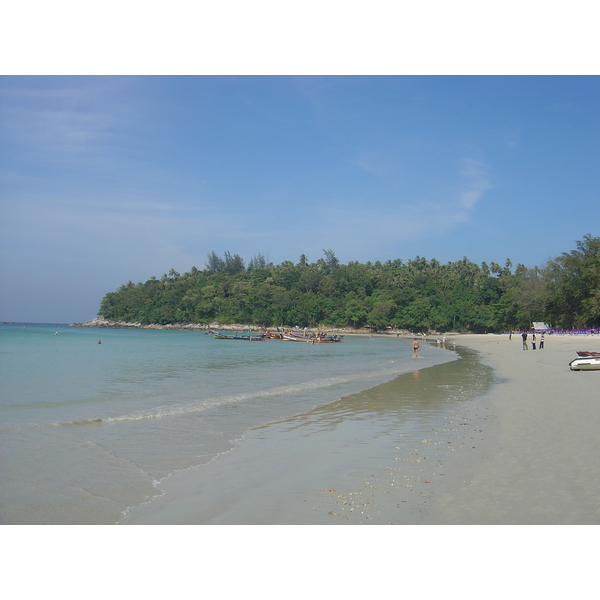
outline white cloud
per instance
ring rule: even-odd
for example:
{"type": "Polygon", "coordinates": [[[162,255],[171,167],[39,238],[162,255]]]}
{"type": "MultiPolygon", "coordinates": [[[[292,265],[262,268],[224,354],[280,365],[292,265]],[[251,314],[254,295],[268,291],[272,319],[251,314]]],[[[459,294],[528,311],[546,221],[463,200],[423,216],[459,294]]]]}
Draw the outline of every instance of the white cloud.
{"type": "Polygon", "coordinates": [[[390,209],[388,202],[381,206],[385,214],[377,214],[377,199],[368,204],[368,210],[363,214],[357,217],[361,222],[369,215],[382,220],[384,226],[391,226],[403,221],[411,230],[425,231],[432,225],[445,228],[468,218],[469,213],[474,210],[486,191],[492,188],[487,175],[487,169],[483,163],[470,159],[461,160],[460,181],[458,185],[446,181],[432,183],[429,188],[425,187],[420,194],[409,199],[401,199],[390,209]]]}
{"type": "Polygon", "coordinates": [[[464,159],[462,162],[462,170],[461,174],[464,181],[465,189],[460,193],[459,200],[459,205],[470,211],[474,209],[476,204],[482,197],[484,193],[492,187],[488,179],[484,163],[470,159],[464,159]]]}
{"type": "Polygon", "coordinates": [[[370,198],[353,198],[347,202],[323,202],[319,210],[318,226],[309,228],[304,239],[328,240],[326,247],[332,247],[341,255],[352,259],[368,260],[381,253],[381,249],[441,236],[468,220],[487,190],[492,187],[487,174],[488,169],[484,163],[471,159],[465,159],[459,162],[460,167],[455,173],[453,180],[438,181],[425,184],[421,193],[410,197],[393,199],[374,196],[370,198]]]}
{"type": "Polygon", "coordinates": [[[12,170],[25,171],[30,176],[37,171],[59,168],[73,168],[76,175],[102,170],[114,169],[122,164],[134,139],[132,135],[139,123],[139,114],[143,112],[139,104],[134,107],[128,102],[129,96],[126,92],[130,84],[127,78],[52,78],[8,79],[0,90],[3,118],[0,124],[0,136],[4,145],[11,148],[10,162],[12,170]]]}
{"type": "Polygon", "coordinates": [[[363,153],[350,162],[356,166],[362,171],[374,176],[382,178],[390,175],[389,168],[383,163],[385,162],[380,155],[372,152],[370,153],[363,153]]]}

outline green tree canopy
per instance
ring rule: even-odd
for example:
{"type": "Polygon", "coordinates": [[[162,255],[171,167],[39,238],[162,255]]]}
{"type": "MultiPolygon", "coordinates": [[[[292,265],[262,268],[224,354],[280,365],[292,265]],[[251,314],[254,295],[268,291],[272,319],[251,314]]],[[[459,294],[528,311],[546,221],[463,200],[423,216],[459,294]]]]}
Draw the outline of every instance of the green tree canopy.
{"type": "Polygon", "coordinates": [[[311,264],[303,253],[298,263],[287,260],[277,266],[267,262],[262,254],[255,255],[246,266],[242,257],[227,251],[222,257],[211,251],[207,257],[204,271],[193,267],[181,276],[174,268],[159,279],[152,277],[144,283],[127,282],[114,292],[107,293],[102,300],[98,314],[110,319],[134,322],[163,324],[177,322],[207,323],[213,321],[271,326],[288,325],[310,326],[323,325],[353,327],[369,325],[379,329],[391,326],[417,331],[434,329],[440,331],[457,330],[478,332],[530,328],[533,321],[545,321],[559,328],[600,327],[600,239],[587,234],[574,250],[560,255],[540,268],[519,265],[513,270],[513,262],[506,258],[503,268],[494,260],[477,265],[466,258],[445,264],[418,256],[405,262],[399,259],[363,264],[353,261],[342,265],[332,250],[324,250],[324,257],[311,264]]]}

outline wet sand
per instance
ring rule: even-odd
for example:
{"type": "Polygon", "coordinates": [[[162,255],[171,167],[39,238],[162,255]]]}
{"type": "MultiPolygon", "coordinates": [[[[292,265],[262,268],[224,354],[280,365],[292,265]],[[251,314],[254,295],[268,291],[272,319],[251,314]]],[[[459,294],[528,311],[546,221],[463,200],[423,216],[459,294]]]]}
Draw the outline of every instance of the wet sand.
{"type": "Polygon", "coordinates": [[[577,350],[600,350],[600,338],[546,336],[546,349],[524,351],[519,337],[488,335],[448,336],[448,348],[456,343],[465,358],[408,375],[314,411],[249,431],[235,450],[202,467],[175,474],[160,484],[165,495],[130,512],[122,523],[139,524],[593,524],[600,523],[600,437],[596,434],[600,423],[599,372],[571,372],[567,366],[577,350]]]}

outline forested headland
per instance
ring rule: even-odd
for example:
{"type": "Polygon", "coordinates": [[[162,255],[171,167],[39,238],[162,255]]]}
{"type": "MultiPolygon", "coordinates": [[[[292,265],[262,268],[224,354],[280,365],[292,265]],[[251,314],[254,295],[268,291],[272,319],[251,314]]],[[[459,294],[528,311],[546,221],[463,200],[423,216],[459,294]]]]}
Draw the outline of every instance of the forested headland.
{"type": "Polygon", "coordinates": [[[297,263],[286,261],[276,265],[269,262],[260,254],[246,262],[238,255],[209,253],[203,270],[194,267],[182,275],[172,269],[161,277],[134,284],[130,281],[103,297],[98,315],[110,320],[162,325],[177,323],[240,323],[258,326],[342,327],[384,329],[388,327],[413,331],[444,331],[497,332],[530,328],[533,321],[543,321],[557,329],[600,328],[600,238],[587,234],[571,252],[565,252],[541,266],[529,267],[506,260],[503,265],[494,262],[477,264],[466,259],[444,264],[418,256],[405,262],[399,259],[377,262],[341,264],[331,249],[323,250],[323,256],[312,263],[302,254],[297,263]]]}

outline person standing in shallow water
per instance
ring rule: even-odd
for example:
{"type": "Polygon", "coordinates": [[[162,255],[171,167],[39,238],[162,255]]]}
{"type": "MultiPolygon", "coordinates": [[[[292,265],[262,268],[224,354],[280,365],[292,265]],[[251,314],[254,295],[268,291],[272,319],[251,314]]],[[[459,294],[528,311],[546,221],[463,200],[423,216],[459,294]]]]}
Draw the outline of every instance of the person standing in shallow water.
{"type": "Polygon", "coordinates": [[[418,339],[415,336],[413,343],[413,357],[418,357],[419,343],[418,339]]]}
{"type": "Polygon", "coordinates": [[[521,338],[522,336],[523,344],[523,350],[527,350],[528,349],[527,344],[527,333],[523,332],[521,338]]]}

